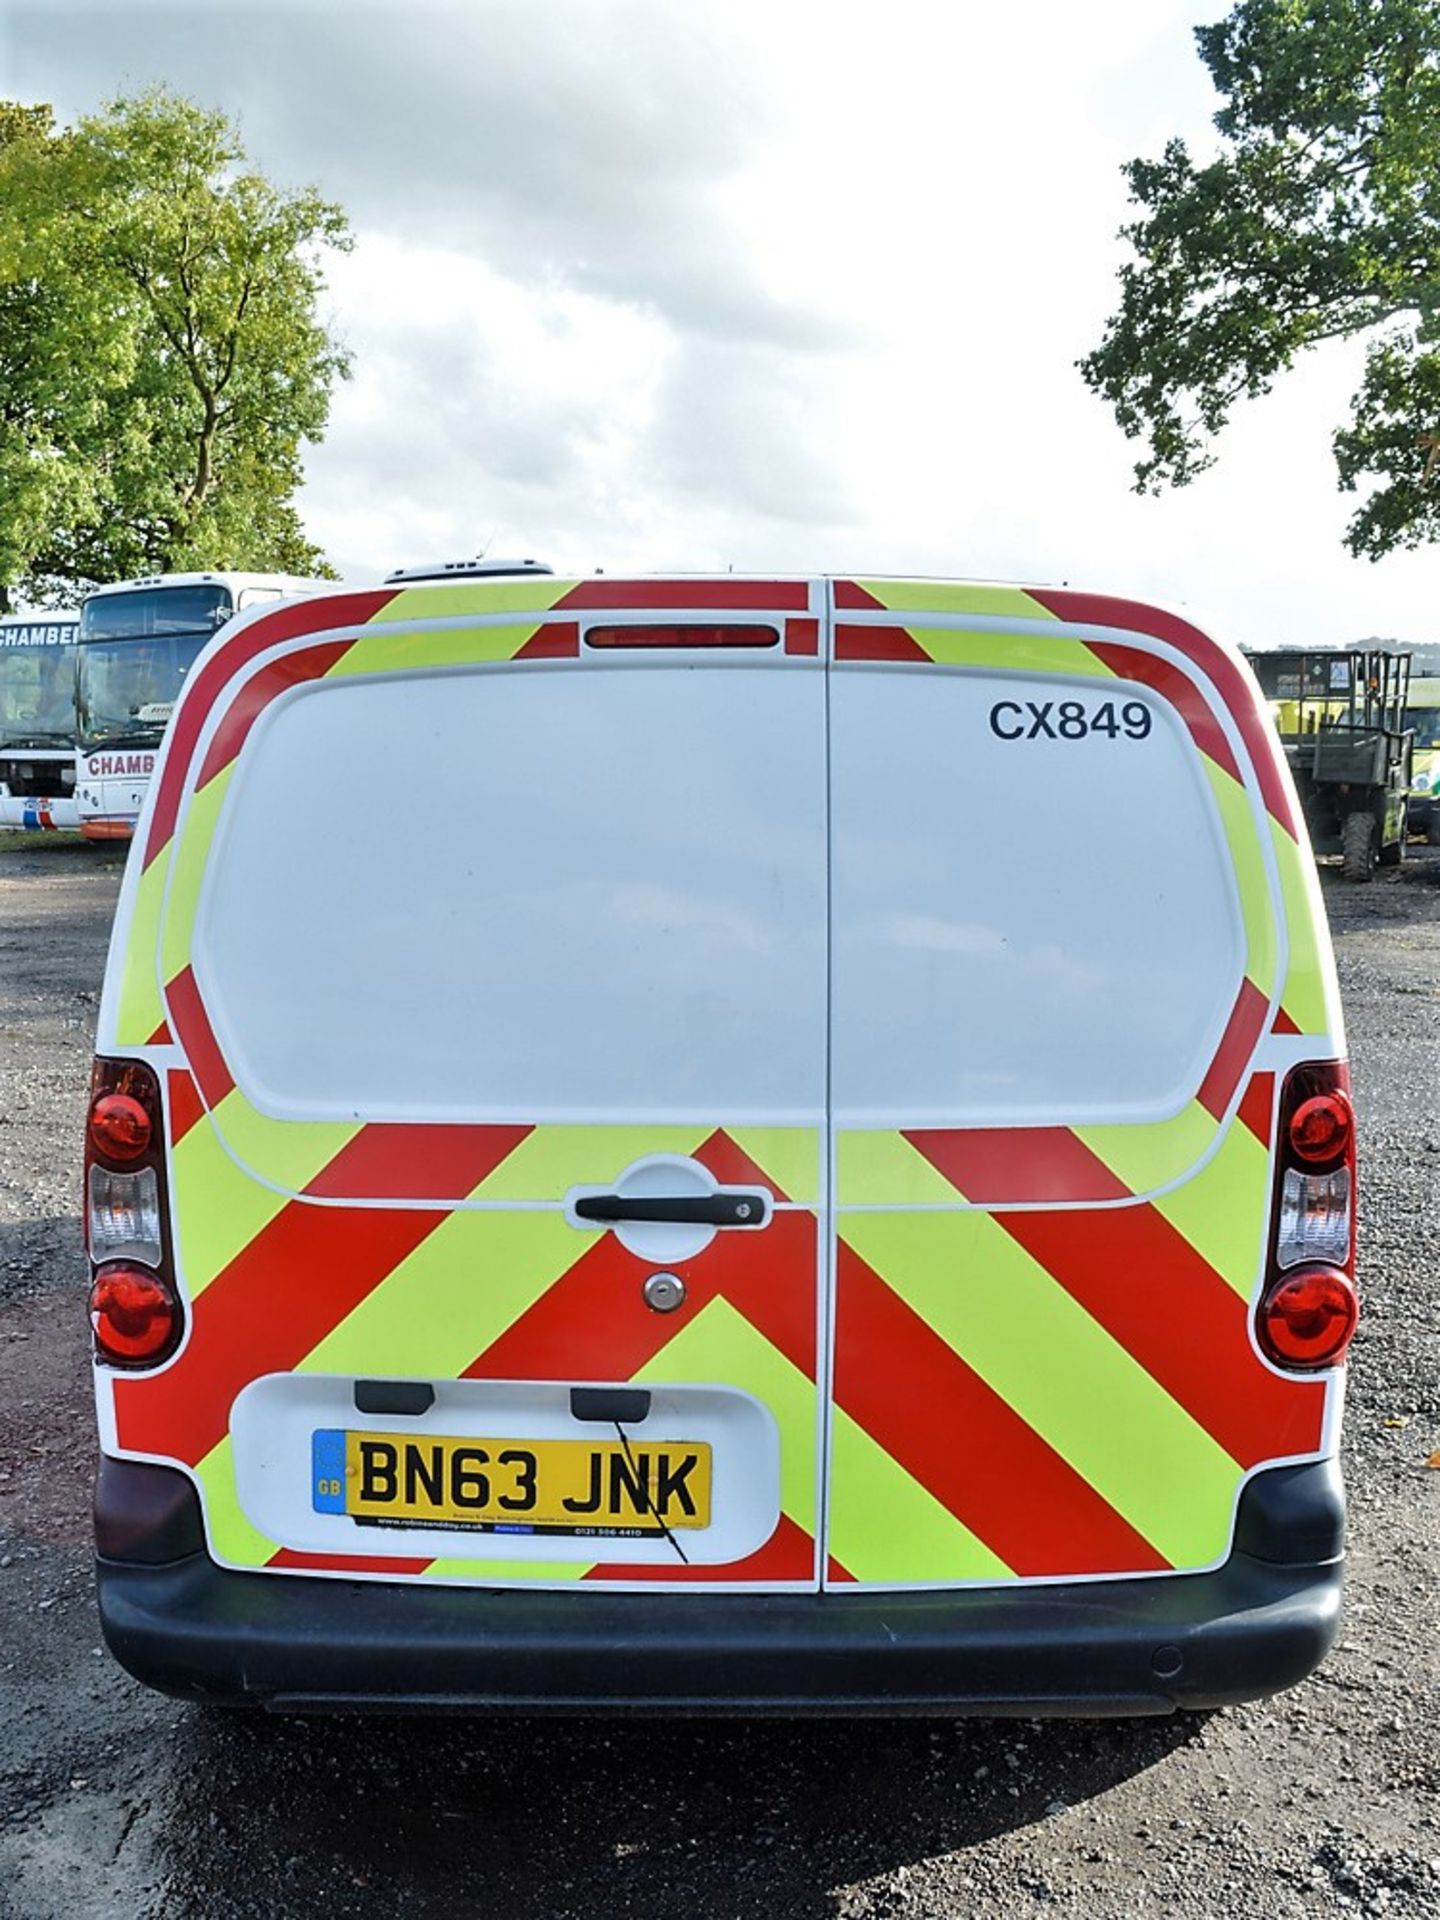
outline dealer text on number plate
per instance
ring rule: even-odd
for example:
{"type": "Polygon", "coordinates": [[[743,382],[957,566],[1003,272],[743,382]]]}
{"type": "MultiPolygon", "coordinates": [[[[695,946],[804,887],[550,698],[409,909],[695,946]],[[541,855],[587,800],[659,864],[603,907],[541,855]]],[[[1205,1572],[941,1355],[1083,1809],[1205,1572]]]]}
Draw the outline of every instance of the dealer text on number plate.
{"type": "Polygon", "coordinates": [[[592,1535],[635,1537],[709,1525],[711,1492],[711,1448],[706,1442],[658,1441],[518,1440],[322,1429],[312,1433],[312,1505],[317,1512],[346,1515],[363,1525],[468,1529],[498,1533],[592,1535]]]}

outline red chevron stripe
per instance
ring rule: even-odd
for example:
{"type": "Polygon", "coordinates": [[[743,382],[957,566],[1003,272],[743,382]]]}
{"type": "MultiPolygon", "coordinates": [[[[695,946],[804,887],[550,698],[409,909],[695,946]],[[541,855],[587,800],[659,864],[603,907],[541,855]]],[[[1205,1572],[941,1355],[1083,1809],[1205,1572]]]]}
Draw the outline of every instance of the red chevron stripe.
{"type": "Polygon", "coordinates": [[[1069,1128],[903,1129],[903,1136],[967,1199],[980,1204],[1110,1200],[1128,1197],[1130,1190],[1069,1128]]]}
{"type": "Polygon", "coordinates": [[[873,660],[929,663],[931,658],[906,629],[902,626],[841,624],[835,627],[835,659],[840,660],[873,660]]]}
{"type": "Polygon", "coordinates": [[[834,580],[833,585],[834,606],[839,610],[884,610],[884,603],[857,582],[849,580],[834,580]]]}
{"type": "Polygon", "coordinates": [[[172,1037],[167,1024],[163,1019],[148,1038],[146,1045],[151,1046],[168,1046],[172,1044],[172,1037]]]}
{"type": "Polygon", "coordinates": [[[226,1434],[233,1398],[251,1381],[267,1373],[291,1371],[448,1216],[445,1211],[323,1208],[292,1200],[274,1217],[193,1303],[189,1338],[176,1363],[153,1376],[117,1379],[114,1388],[119,1442],[124,1449],[172,1456],[194,1465],[226,1434]]]}
{"type": "Polygon", "coordinates": [[[1223,1118],[1230,1101],[1253,1055],[1264,1028],[1268,1014],[1268,1001],[1248,977],[1243,980],[1216,1054],[1196,1095],[1197,1101],[1217,1120],[1223,1118]]]}
{"type": "Polygon", "coordinates": [[[1299,1036],[1303,1030],[1288,1013],[1282,1005],[1276,1012],[1273,1023],[1273,1031],[1277,1034],[1299,1036]]]}
{"type": "Polygon", "coordinates": [[[199,1085],[207,1106],[213,1110],[233,1088],[234,1081],[212,1029],[191,967],[187,965],[165,987],[165,999],[176,1036],[184,1050],[187,1062],[199,1085]]]}
{"type": "Polygon", "coordinates": [[[206,1111],[194,1080],[188,1072],[173,1070],[166,1075],[169,1098],[169,1125],[171,1147],[177,1145],[206,1111]]]}
{"type": "Polygon", "coordinates": [[[1297,842],[1301,836],[1274,731],[1256,707],[1253,689],[1236,660],[1203,632],[1173,614],[1121,598],[1062,590],[1033,588],[1026,590],[1059,619],[1069,623],[1132,631],[1164,641],[1195,663],[1212,682],[1241,733],[1268,811],[1297,842]]]}
{"type": "Polygon", "coordinates": [[[432,1561],[424,1557],[363,1556],[305,1552],[281,1547],[265,1563],[270,1568],[337,1571],[400,1575],[422,1574],[432,1561]]]}
{"type": "Polygon", "coordinates": [[[812,618],[788,618],[785,623],[784,634],[784,651],[788,654],[800,656],[817,656],[819,652],[819,620],[812,618]]]}
{"type": "Polygon", "coordinates": [[[787,1201],[791,1196],[778,1186],[764,1170],[745,1154],[725,1130],[717,1128],[697,1150],[694,1157],[723,1185],[736,1186],[752,1185],[767,1190],[776,1203],[787,1201]]]}
{"type": "Polygon", "coordinates": [[[1092,640],[1087,647],[1120,677],[1149,685],[1177,710],[1198,747],[1238,783],[1243,777],[1222,727],[1192,679],[1172,664],[1142,650],[1092,640]]]}
{"type": "Polygon", "coordinates": [[[144,854],[144,865],[149,866],[173,835],[179,807],[201,729],[229,681],[265,651],[290,639],[339,627],[368,624],[395,596],[393,589],[368,592],[327,594],[282,607],[241,629],[228,639],[189,685],[169,727],[144,854]]]}
{"type": "MultiPolygon", "coordinates": [[[[743,1560],[716,1565],[684,1564],[674,1554],[668,1562],[642,1565],[612,1561],[594,1566],[584,1576],[585,1581],[628,1580],[672,1584],[692,1584],[710,1582],[801,1582],[812,1584],[815,1578],[815,1548],[812,1536],[782,1511],[774,1532],[765,1544],[743,1560]]],[[[684,1533],[676,1535],[684,1545],[684,1533]]]]}
{"type": "Polygon", "coordinates": [[[306,1195],[317,1198],[425,1200],[447,1202],[462,1200],[534,1130],[528,1126],[500,1126],[370,1123],[303,1188],[306,1195]]]}
{"type": "MultiPolygon", "coordinates": [[[[1322,1382],[1283,1379],[1266,1367],[1251,1345],[1248,1304],[1153,1205],[1140,1205],[1094,1213],[996,1213],[993,1218],[1244,1468],[1268,1459],[1316,1451],[1320,1441],[1326,1389],[1322,1382]]],[[[1262,1257],[1260,1220],[1256,1218],[1254,1255],[1257,1278],[1262,1257]]]]}
{"type": "Polygon", "coordinates": [[[834,1398],[880,1446],[1021,1576],[1160,1571],[1169,1564],[845,1243],[839,1246],[834,1398]]]}
{"type": "Polygon", "coordinates": [[[579,624],[573,622],[548,622],[541,625],[535,634],[520,647],[514,657],[517,661],[544,658],[575,657],[579,652],[579,624]]]}
{"type": "Polygon", "coordinates": [[[1275,1075],[1263,1072],[1253,1075],[1238,1110],[1239,1119],[1267,1149],[1271,1141],[1275,1075]]]}
{"type": "Polygon", "coordinates": [[[686,1304],[674,1314],[656,1314],[645,1306],[639,1289],[654,1264],[629,1253],[612,1233],[605,1231],[547,1291],[464,1370],[467,1378],[625,1381],[631,1377],[719,1294],[811,1380],[815,1377],[815,1322],[816,1222],[812,1214],[777,1213],[766,1228],[757,1232],[719,1232],[706,1250],[692,1260],[669,1263],[687,1284],[686,1304]]]}
{"type": "Polygon", "coordinates": [[[344,640],[299,650],[269,664],[248,678],[232,698],[212,739],[194,787],[200,790],[237,757],[254,722],[269,703],[288,689],[319,677],[349,651],[354,641],[344,640]]]}

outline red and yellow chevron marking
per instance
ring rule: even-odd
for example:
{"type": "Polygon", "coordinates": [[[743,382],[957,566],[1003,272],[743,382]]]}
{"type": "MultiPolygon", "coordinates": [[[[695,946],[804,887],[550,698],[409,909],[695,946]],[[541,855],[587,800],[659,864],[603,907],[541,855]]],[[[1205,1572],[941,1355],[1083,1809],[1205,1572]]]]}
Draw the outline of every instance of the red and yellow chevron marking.
{"type": "MultiPolygon", "coordinates": [[[[276,1372],[534,1380],[726,1381],[771,1407],[782,1434],[782,1523],[758,1555],[726,1566],[693,1570],[690,1579],[813,1583],[815,1514],[817,1219],[810,1209],[783,1205],[757,1242],[720,1235],[700,1256],[674,1265],[687,1284],[687,1303],[670,1317],[651,1313],[639,1292],[649,1268],[608,1235],[578,1234],[557,1210],[318,1206],[269,1192],[229,1164],[189,1074],[167,1075],[178,1265],[192,1311],[190,1336],[176,1363],[158,1374],[114,1381],[117,1440],[125,1450],[173,1460],[195,1471],[204,1490],[211,1545],[226,1563],[512,1579],[665,1578],[668,1568],[542,1562],[426,1561],[299,1554],[259,1535],[238,1507],[228,1429],[232,1401],[249,1381],[276,1372]]],[[[450,1160],[428,1176],[431,1187],[477,1195],[545,1129],[414,1127],[414,1166],[432,1155],[450,1160]]],[[[782,1204],[791,1197],[745,1148],[776,1146],[780,1162],[800,1168],[813,1196],[820,1157],[815,1129],[716,1132],[687,1144],[722,1181],[766,1183],[782,1204]]],[[[307,1197],[354,1183],[342,1162],[383,1152],[384,1128],[364,1128],[307,1182],[307,1197]]],[[[574,1129],[595,1141],[606,1129],[574,1129]]]]}
{"type": "MultiPolygon", "coordinates": [[[[819,1136],[811,1129],[405,1127],[277,1122],[253,1109],[234,1084],[190,969],[190,934],[204,863],[238,752],[266,702],[310,679],[484,660],[544,659],[575,651],[583,609],[688,605],[781,611],[787,652],[819,658],[808,583],[524,581],[334,599],[286,610],[242,632],[208,664],[211,703],[235,694],[196,768],[206,700],[184,703],[166,761],[120,989],[121,1044],[180,1042],[192,1071],[168,1075],[176,1240],[193,1326],[180,1358],[159,1375],[113,1382],[119,1446],[186,1464],[202,1483],[212,1545],[229,1564],[491,1581],[685,1579],[810,1585],[815,1579],[819,1136]],[[782,1514],[770,1542],[728,1569],[303,1555],[258,1535],[238,1507],[227,1423],[235,1392],[260,1374],[287,1371],[442,1378],[726,1380],[770,1405],[782,1430],[782,1514]],[[641,1268],[608,1236],[578,1244],[556,1203],[570,1186],[654,1150],[697,1154],[724,1181],[762,1180],[797,1204],[739,1253],[726,1235],[682,1268],[690,1293],[681,1315],[663,1321],[639,1306],[641,1268]],[[262,652],[313,633],[322,636],[245,676],[262,652]]],[[[838,584],[842,608],[1024,621],[1014,632],[859,620],[838,630],[836,658],[911,659],[1141,679],[1176,706],[1197,744],[1236,858],[1247,942],[1247,974],[1215,1058],[1188,1108],[1162,1125],[841,1133],[837,1157],[841,1232],[831,1422],[829,1579],[885,1585],[1144,1572],[1209,1565],[1226,1550],[1239,1480],[1250,1466],[1319,1447],[1327,1386],[1273,1375],[1250,1346],[1248,1312],[1263,1253],[1274,1077],[1245,1074],[1275,997],[1278,947],[1262,845],[1228,740],[1189,676],[1113,635],[1125,629],[1164,638],[1217,685],[1261,773],[1289,930],[1289,961],[1275,1031],[1338,1032],[1315,919],[1314,880],[1296,845],[1269,731],[1253,741],[1238,673],[1191,628],[1118,601],[905,583],[838,584]]]]}
{"type": "Polygon", "coordinates": [[[1220,1153],[1186,1185],[1153,1202],[1106,1208],[841,1214],[833,1391],[839,1432],[852,1422],[874,1450],[903,1469],[924,1493],[904,1506],[877,1499],[874,1475],[836,1446],[830,1485],[831,1546],[857,1580],[877,1584],[981,1578],[1130,1574],[1210,1566],[1228,1553],[1236,1497],[1246,1471],[1266,1461],[1316,1454],[1322,1443],[1327,1384],[1281,1377],[1263,1363],[1250,1341],[1250,1303],[1261,1272],[1274,1081],[1267,1073],[1252,1081],[1220,1153]]]}
{"type": "Polygon", "coordinates": [[[1095,634],[1094,628],[1129,630],[1162,639],[1202,670],[1219,691],[1256,762],[1278,866],[1289,956],[1276,1030],[1335,1032],[1334,990],[1321,957],[1313,877],[1295,838],[1294,816],[1278,751],[1232,660],[1197,630],[1158,611],[1088,596],[961,583],[837,581],[836,661],[902,662],[1134,680],[1149,686],[1176,710],[1196,745],[1231,850],[1246,943],[1245,976],[1213,1060],[1189,1106],[1167,1121],[1145,1125],[972,1129],[842,1130],[837,1144],[837,1204],[898,1206],[966,1202],[982,1206],[1102,1202],[1167,1187],[1211,1151],[1263,1034],[1278,981],[1279,939],[1261,832],[1230,743],[1198,684],[1167,659],[1095,634]],[[958,616],[1026,623],[1023,627],[935,625],[958,616]],[[904,626],[843,617],[847,613],[902,613],[904,626]]]}
{"type": "MultiPolygon", "coordinates": [[[[228,688],[259,656],[286,642],[312,634],[448,620],[465,620],[464,639],[456,636],[456,659],[541,658],[578,650],[568,631],[553,632],[544,615],[622,609],[773,611],[806,615],[810,609],[809,581],[558,579],[544,575],[508,579],[327,595],[293,603],[240,629],[207,663],[172,723],[145,850],[145,864],[150,865],[171,840],[202,730],[228,688]],[[531,614],[538,617],[508,653],[476,651],[475,619],[506,614],[531,614]]],[[[352,661],[347,671],[378,671],[383,647],[352,661]]],[[[407,654],[403,638],[389,664],[422,664],[417,651],[407,654]]],[[[803,623],[798,623],[794,645],[788,632],[786,651],[808,653],[803,623]]],[[[339,643],[347,659],[367,635],[339,643]]],[[[258,711],[258,705],[237,723],[243,732],[258,711]]],[[[438,664],[443,646],[422,663],[438,664]]],[[[284,686],[275,684],[264,698],[273,698],[284,686]]]]}
{"type": "Polygon", "coordinates": [[[1263,862],[1234,754],[1198,684],[1144,647],[1115,642],[1116,630],[1161,641],[1179,653],[1206,677],[1241,737],[1261,791],[1279,876],[1290,950],[1277,1031],[1330,1036],[1340,1034],[1338,996],[1320,929],[1324,926],[1318,888],[1287,769],[1271,728],[1234,657],[1198,629],[1168,612],[1126,600],[1063,590],[904,580],[837,580],[832,588],[837,615],[887,613],[913,616],[901,626],[841,617],[835,633],[836,661],[894,661],[1120,677],[1145,683],[1175,706],[1199,748],[1235,856],[1252,955],[1246,970],[1268,999],[1274,983],[1255,942],[1269,914],[1263,862]],[[962,616],[1027,623],[1022,631],[926,625],[924,616],[962,616]],[[1053,623],[1064,632],[1046,633],[1039,623],[1053,623]]]}

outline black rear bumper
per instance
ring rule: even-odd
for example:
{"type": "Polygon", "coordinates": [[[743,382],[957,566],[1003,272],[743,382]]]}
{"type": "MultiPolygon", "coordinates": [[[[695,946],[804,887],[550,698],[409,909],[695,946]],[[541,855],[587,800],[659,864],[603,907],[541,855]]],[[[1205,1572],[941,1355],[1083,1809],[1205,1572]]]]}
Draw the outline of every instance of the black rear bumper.
{"type": "Polygon", "coordinates": [[[1220,1570],[1194,1575],[941,1592],[709,1595],[690,1592],[499,1591],[226,1572],[199,1551],[161,1565],[100,1559],[99,1592],[103,1631],[114,1655],[139,1680],[182,1697],[251,1702],[282,1710],[722,1713],[1157,1714],[1256,1699],[1304,1679],[1328,1651],[1339,1622],[1343,1501],[1334,1462],[1263,1473],[1248,1485],[1237,1524],[1237,1550],[1220,1570]]]}

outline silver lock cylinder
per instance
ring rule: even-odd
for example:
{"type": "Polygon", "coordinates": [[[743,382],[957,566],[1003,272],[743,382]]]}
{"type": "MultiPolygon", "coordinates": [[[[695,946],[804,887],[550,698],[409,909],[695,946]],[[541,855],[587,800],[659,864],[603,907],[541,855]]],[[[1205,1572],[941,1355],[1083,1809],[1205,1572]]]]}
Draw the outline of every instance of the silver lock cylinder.
{"type": "Polygon", "coordinates": [[[664,1313],[673,1312],[683,1304],[686,1296],[686,1287],[681,1277],[672,1272],[662,1271],[650,1274],[643,1284],[642,1294],[646,1304],[651,1310],[664,1313]]]}

